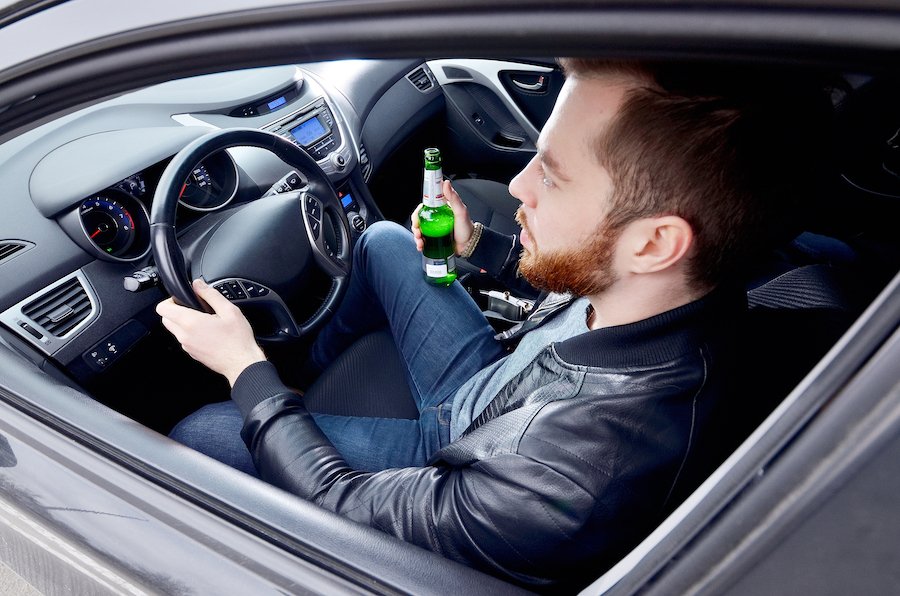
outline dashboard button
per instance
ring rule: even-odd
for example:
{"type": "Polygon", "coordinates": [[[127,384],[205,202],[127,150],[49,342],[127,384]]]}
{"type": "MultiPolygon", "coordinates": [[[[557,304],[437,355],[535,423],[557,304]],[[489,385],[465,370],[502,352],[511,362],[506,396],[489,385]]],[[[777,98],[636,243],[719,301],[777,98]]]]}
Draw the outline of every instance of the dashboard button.
{"type": "Polygon", "coordinates": [[[83,354],[84,361],[95,371],[100,371],[106,368],[118,359],[149,332],[139,321],[131,320],[125,324],[83,354]]]}
{"type": "Polygon", "coordinates": [[[38,331],[27,323],[23,322],[19,322],[19,326],[24,330],[35,338],[39,340],[43,340],[44,336],[38,331]]]}
{"type": "Polygon", "coordinates": [[[359,213],[355,213],[350,216],[350,221],[351,225],[357,232],[361,233],[365,230],[366,226],[366,221],[359,213]]]}

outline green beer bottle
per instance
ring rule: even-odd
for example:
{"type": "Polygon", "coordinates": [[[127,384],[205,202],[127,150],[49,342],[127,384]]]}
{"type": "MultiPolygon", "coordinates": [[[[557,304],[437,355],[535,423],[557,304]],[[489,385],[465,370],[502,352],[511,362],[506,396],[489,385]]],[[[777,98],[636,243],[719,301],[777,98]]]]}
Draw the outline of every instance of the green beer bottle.
{"type": "Polygon", "coordinates": [[[443,174],[440,151],[436,148],[429,148],[424,150],[424,176],[422,206],[419,212],[419,223],[424,242],[423,257],[423,267],[426,280],[432,284],[448,286],[457,278],[455,256],[455,245],[453,233],[454,219],[453,212],[447,203],[442,191],[443,174]]]}

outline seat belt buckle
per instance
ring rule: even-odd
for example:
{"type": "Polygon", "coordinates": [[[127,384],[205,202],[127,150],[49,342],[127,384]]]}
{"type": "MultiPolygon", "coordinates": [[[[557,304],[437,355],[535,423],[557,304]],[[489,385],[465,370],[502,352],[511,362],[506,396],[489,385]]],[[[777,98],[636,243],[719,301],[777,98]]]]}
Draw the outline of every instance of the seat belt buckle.
{"type": "Polygon", "coordinates": [[[497,313],[502,317],[511,321],[524,321],[530,313],[534,305],[532,301],[511,296],[509,292],[503,292],[495,290],[479,290],[480,294],[487,297],[488,301],[488,310],[497,313]]]}

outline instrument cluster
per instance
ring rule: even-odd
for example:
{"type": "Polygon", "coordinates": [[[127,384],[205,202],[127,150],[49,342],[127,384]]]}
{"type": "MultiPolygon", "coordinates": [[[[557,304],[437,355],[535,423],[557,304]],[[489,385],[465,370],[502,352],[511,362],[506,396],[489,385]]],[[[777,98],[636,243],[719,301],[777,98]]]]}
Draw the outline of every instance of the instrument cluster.
{"type": "MultiPolygon", "coordinates": [[[[166,164],[162,163],[135,174],[81,201],[77,209],[80,226],[90,248],[103,258],[119,261],[133,261],[143,257],[150,251],[150,233],[149,210],[157,182],[166,164]]],[[[179,205],[189,210],[200,212],[215,211],[228,205],[236,195],[238,186],[238,171],[235,163],[227,151],[221,151],[208,157],[194,167],[182,186],[179,195],[179,205]]]]}

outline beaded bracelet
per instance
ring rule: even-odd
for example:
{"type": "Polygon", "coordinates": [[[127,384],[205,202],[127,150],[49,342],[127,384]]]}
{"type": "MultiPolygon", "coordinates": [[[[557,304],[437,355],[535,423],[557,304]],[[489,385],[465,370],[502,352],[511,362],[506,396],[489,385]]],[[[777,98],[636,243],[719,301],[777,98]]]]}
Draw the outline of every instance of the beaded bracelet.
{"type": "Polygon", "coordinates": [[[474,251],[480,239],[484,225],[480,222],[475,222],[473,232],[463,251],[458,254],[460,258],[468,259],[474,251]]]}

